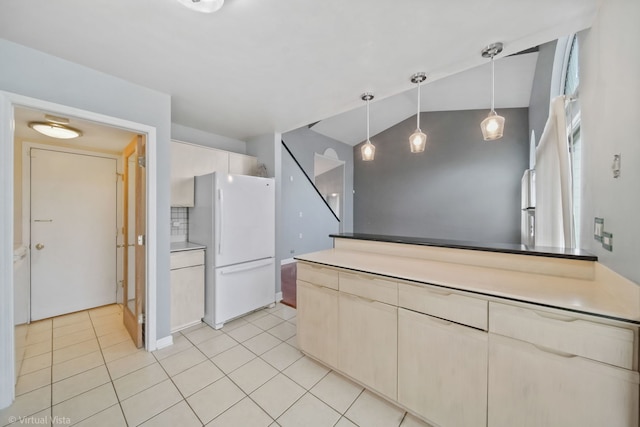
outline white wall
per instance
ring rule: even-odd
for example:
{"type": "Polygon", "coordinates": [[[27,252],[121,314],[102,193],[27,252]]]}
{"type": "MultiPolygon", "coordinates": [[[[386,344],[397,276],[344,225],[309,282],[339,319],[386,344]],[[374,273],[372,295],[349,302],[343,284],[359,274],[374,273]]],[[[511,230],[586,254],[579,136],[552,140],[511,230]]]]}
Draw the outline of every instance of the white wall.
{"type": "Polygon", "coordinates": [[[233,152],[242,154],[246,154],[246,142],[200,130],[175,123],[171,123],[171,139],[209,147],[233,152]]]}
{"type": "Polygon", "coordinates": [[[602,263],[640,285],[640,50],[637,45],[640,38],[640,0],[607,0],[602,3],[593,26],[580,34],[580,100],[582,112],[582,132],[584,156],[583,165],[584,174],[582,227],[581,232],[582,246],[597,255],[602,263]],[[593,224],[595,216],[604,218],[606,231],[613,233],[613,252],[606,251],[593,237],[593,224]],[[615,180],[612,176],[611,167],[613,155],[618,153],[622,155],[621,176],[615,180]]]}
{"type": "MultiPolygon", "coordinates": [[[[31,97],[155,127],[157,140],[157,194],[156,205],[147,208],[155,210],[157,219],[156,239],[157,259],[156,283],[157,301],[157,337],[161,338],[170,335],[170,328],[169,249],[169,230],[168,226],[170,213],[169,190],[169,142],[171,134],[171,101],[170,96],[50,55],[1,39],[0,41],[0,90],[31,97]]],[[[2,201],[13,200],[13,193],[0,194],[2,201]]]]}

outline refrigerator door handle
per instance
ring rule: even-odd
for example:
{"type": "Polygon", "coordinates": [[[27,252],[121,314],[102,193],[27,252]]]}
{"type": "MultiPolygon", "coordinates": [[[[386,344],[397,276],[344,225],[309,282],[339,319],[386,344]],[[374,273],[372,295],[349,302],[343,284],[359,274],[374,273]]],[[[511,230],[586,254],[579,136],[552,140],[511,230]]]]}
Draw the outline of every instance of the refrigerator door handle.
{"type": "Polygon", "coordinates": [[[243,265],[232,267],[222,268],[219,273],[223,275],[228,274],[232,274],[251,270],[260,268],[269,265],[273,263],[273,259],[270,258],[260,262],[253,262],[248,265],[243,265]]]}
{"type": "Polygon", "coordinates": [[[217,215],[219,223],[218,234],[218,254],[222,254],[223,231],[223,211],[224,213],[223,204],[223,193],[222,189],[218,189],[218,194],[219,204],[218,215],[217,215]]]}

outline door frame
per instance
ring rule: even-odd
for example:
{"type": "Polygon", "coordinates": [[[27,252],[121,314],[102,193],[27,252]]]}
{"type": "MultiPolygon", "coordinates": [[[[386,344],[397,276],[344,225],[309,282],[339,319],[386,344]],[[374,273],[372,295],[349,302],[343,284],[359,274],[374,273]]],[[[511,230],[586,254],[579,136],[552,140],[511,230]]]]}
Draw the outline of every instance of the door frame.
{"type": "Polygon", "coordinates": [[[156,299],[157,267],[157,212],[155,208],[157,204],[157,140],[155,127],[85,110],[0,90],[0,198],[3,202],[0,206],[0,244],[0,409],[9,406],[15,398],[15,360],[13,266],[13,235],[14,217],[13,213],[14,165],[14,107],[26,107],[75,117],[129,130],[146,135],[147,140],[146,195],[147,214],[146,223],[146,255],[147,261],[146,300],[145,347],[148,352],[157,349],[156,318],[157,314],[156,299]]]}
{"type": "MultiPolygon", "coordinates": [[[[29,153],[32,148],[74,154],[112,159],[116,160],[116,172],[122,174],[122,161],[121,156],[105,153],[81,149],[24,141],[21,146],[22,154],[22,242],[24,246],[31,241],[31,165],[29,153]]],[[[116,184],[116,229],[120,228],[122,222],[120,216],[123,208],[121,200],[122,187],[120,180],[116,184]]],[[[30,323],[31,321],[31,288],[29,289],[28,310],[28,317],[30,323]]],[[[32,268],[31,261],[31,250],[29,249],[27,256],[29,260],[30,269],[32,268]]],[[[116,279],[118,276],[118,259],[116,254],[116,279]]],[[[116,285],[116,304],[118,295],[117,288],[118,282],[116,285]]],[[[119,240],[119,235],[116,238],[116,245],[119,240]]]]}

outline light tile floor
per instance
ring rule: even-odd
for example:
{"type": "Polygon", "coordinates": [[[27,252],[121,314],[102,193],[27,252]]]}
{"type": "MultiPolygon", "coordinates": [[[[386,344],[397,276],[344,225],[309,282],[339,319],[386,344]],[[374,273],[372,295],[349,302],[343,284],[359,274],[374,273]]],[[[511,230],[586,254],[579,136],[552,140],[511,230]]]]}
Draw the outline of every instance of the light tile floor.
{"type": "Polygon", "coordinates": [[[135,348],[122,324],[122,308],[116,304],[32,323],[29,327],[26,354],[16,388],[17,397],[13,405],[0,412],[0,426],[24,424],[98,426],[198,426],[247,427],[257,426],[306,427],[322,426],[399,427],[426,427],[424,423],[332,371],[304,356],[296,349],[296,310],[278,303],[272,308],[255,312],[227,324],[220,331],[201,324],[174,334],[172,346],[150,353],[135,348]]]}

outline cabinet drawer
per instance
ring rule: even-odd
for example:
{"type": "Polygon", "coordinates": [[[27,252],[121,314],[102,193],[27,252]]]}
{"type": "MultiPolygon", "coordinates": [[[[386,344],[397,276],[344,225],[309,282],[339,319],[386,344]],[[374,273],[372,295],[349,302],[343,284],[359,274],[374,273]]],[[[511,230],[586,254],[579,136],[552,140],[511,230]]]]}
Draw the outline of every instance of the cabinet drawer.
{"type": "Polygon", "coordinates": [[[308,282],[313,284],[322,286],[337,290],[338,290],[338,271],[332,268],[319,265],[314,265],[301,262],[298,262],[297,269],[297,279],[308,282]]]}
{"type": "Polygon", "coordinates": [[[490,302],[489,317],[490,332],[513,338],[571,355],[575,355],[628,369],[634,369],[634,330],[593,322],[574,316],[570,313],[558,310],[542,311],[490,302]]]}
{"type": "Polygon", "coordinates": [[[170,269],[176,269],[200,265],[204,265],[204,250],[189,250],[185,251],[176,252],[172,253],[170,257],[170,269]]]}
{"type": "Polygon", "coordinates": [[[412,310],[483,330],[488,330],[487,319],[488,302],[482,299],[471,297],[453,292],[446,289],[423,285],[416,285],[404,283],[398,283],[398,290],[399,306],[412,310]]]}
{"type": "Polygon", "coordinates": [[[339,281],[340,291],[348,293],[371,300],[383,302],[394,306],[398,305],[398,286],[396,282],[383,279],[373,275],[359,274],[340,272],[339,277],[339,281]]]}

